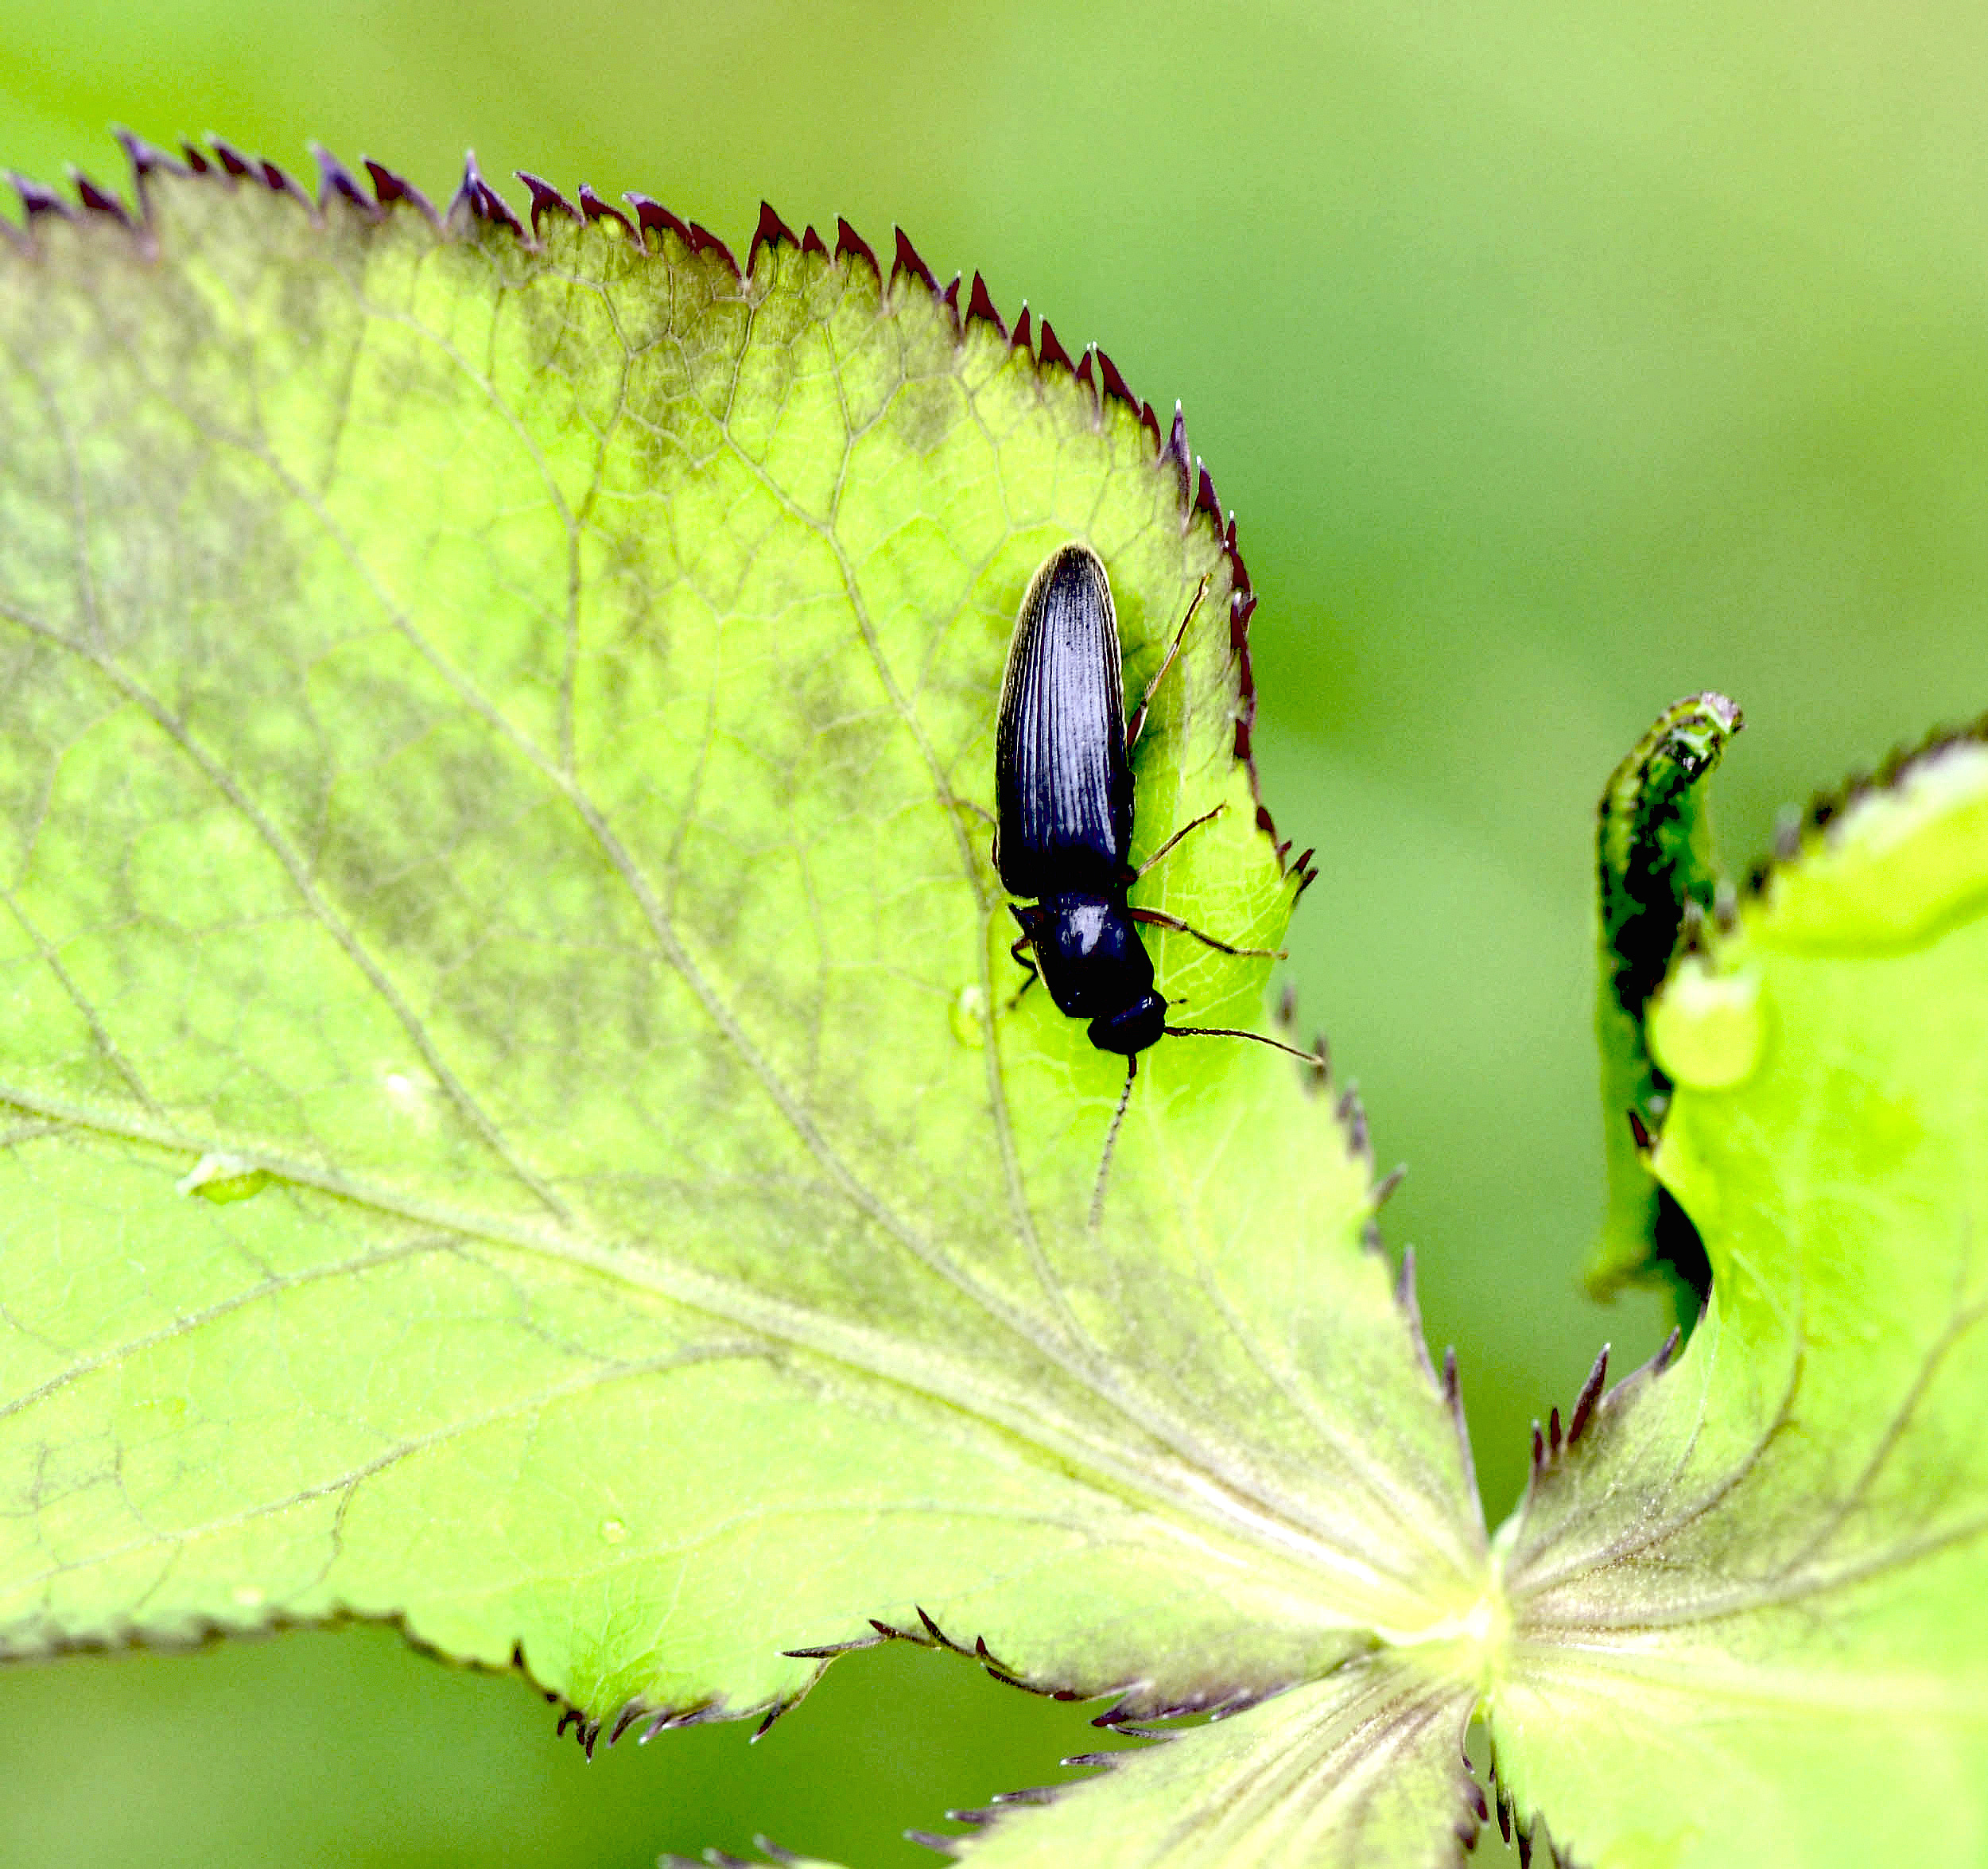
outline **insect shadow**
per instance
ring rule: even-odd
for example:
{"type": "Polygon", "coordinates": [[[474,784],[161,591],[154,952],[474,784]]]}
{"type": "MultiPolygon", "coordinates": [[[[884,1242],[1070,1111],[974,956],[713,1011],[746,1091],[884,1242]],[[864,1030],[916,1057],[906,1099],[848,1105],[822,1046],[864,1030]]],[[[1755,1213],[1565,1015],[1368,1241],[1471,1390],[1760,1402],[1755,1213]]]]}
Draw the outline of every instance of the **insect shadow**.
{"type": "Polygon", "coordinates": [[[1278,950],[1234,946],[1160,911],[1129,905],[1129,887],[1225,808],[1220,805],[1176,830],[1137,870],[1130,865],[1136,794],[1131,757],[1155,693],[1176,660],[1208,588],[1204,578],[1128,727],[1124,717],[1123,662],[1110,585],[1102,562],[1088,546],[1073,542],[1053,551],[1034,574],[1020,605],[1004,674],[996,725],[995,865],[1001,881],[1021,931],[1011,951],[1027,973],[1016,1000],[1039,977],[1061,1012],[1085,1020],[1093,1046],[1128,1059],[1127,1077],[1101,1158],[1090,1219],[1100,1223],[1107,1172],[1142,1053],[1164,1037],[1225,1036],[1262,1043],[1315,1065],[1316,1055],[1244,1029],[1171,1024],[1138,927],[1142,924],[1180,931],[1225,954],[1282,958],[1278,950]]]}

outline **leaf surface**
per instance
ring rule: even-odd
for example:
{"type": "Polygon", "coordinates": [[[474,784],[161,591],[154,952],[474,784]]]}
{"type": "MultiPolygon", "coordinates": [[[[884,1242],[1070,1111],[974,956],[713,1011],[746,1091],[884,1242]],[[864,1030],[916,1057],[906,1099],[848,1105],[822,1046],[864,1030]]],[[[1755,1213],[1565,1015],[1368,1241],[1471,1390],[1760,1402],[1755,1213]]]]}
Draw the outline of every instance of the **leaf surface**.
{"type": "MultiPolygon", "coordinates": [[[[527,239],[474,177],[439,230],[406,197],[380,213],[334,173],[319,216],[260,180],[150,168],[143,227],[43,210],[0,264],[0,1630],[11,1653],[350,1613],[391,1617],[450,1655],[524,1666],[597,1726],[779,1705],[876,1626],[973,1647],[1032,1681],[1152,1707],[1260,1695],[1453,1624],[1484,1591],[1484,1541],[1457,1420],[1366,1230],[1376,1198],[1361,1120],[1286,1056],[1227,1039],[1167,1039],[1142,1064],[1095,1228],[1088,1218],[1124,1070],[1020,980],[990,850],[994,701],[1021,591],[1047,550],[1081,538],[1109,569],[1135,700],[1203,578],[1209,598],[1137,748],[1138,857],[1218,806],[1133,896],[1241,946],[1275,947],[1299,885],[1258,816],[1246,764],[1248,585],[1177,428],[1166,447],[1098,358],[1077,371],[938,294],[907,247],[887,277],[850,235],[833,252],[765,226],[744,274],[714,239],[644,205],[642,232],[542,197],[527,239]]],[[[1255,1024],[1268,966],[1158,934],[1159,981],[1190,1024],[1255,1024]]]]}
{"type": "Polygon", "coordinates": [[[1988,1452],[1980,1428],[1988,1404],[1988,746],[1967,737],[1937,744],[1827,809],[1723,929],[1709,924],[1650,1008],[1651,1049],[1674,1086],[1654,1168],[1702,1232],[1714,1275],[1710,1307],[1682,1358],[1620,1385],[1563,1448],[1557,1415],[1522,1509],[1497,1540],[1514,1626],[1489,1704],[1498,1773],[1524,1824],[1543,1812],[1555,1843],[1583,1865],[1851,1864],[1886,1859],[1904,1839],[1935,1840],[1943,1861],[1979,1861],[1988,1839],[1988,1452]]]}
{"type": "Polygon", "coordinates": [[[1045,1808],[1031,1808],[1029,1796],[980,1814],[993,1825],[956,1850],[973,1869],[1009,1869],[1027,1863],[1082,1863],[1092,1869],[1198,1868],[1271,1869],[1294,1861],[1345,1869],[1392,1869],[1464,1860],[1484,1813],[1482,1797],[1464,1762],[1463,1738],[1474,1695],[1472,1657],[1394,1651],[1354,1659],[1333,1674],[1243,1712],[1180,1734],[1143,1751],[1109,1754],[1110,1769],[1097,1779],[1059,1790],[1045,1808]]]}

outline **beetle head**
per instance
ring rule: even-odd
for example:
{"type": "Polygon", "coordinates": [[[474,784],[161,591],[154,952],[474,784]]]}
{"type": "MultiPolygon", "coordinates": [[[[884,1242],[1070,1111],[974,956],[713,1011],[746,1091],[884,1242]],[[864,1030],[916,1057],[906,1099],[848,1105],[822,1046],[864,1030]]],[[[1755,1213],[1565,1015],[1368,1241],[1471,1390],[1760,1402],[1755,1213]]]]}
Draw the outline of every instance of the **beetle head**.
{"type": "Polygon", "coordinates": [[[1131,1057],[1156,1043],[1164,1032],[1167,1001],[1156,991],[1147,991],[1130,1005],[1113,1014],[1091,1020],[1087,1032],[1091,1042],[1098,1049],[1131,1057]]]}

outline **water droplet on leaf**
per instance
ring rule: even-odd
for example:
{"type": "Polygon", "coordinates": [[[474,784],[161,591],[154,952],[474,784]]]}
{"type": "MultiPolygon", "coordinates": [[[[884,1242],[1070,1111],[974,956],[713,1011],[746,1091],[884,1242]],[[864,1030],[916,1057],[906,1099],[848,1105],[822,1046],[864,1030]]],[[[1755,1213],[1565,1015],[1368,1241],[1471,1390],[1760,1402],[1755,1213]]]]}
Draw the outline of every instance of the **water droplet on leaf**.
{"type": "Polygon", "coordinates": [[[386,1070],[379,1079],[390,1112],[394,1117],[414,1122],[417,1128],[425,1130],[433,1127],[435,1117],[433,1086],[401,1070],[386,1070]]]}
{"type": "Polygon", "coordinates": [[[961,988],[953,1000],[949,1012],[952,1031],[958,1043],[972,1048],[984,1048],[986,1039],[986,1016],[987,998],[984,988],[977,982],[961,988]]]}
{"type": "Polygon", "coordinates": [[[192,1170],[176,1184],[176,1191],[184,1196],[196,1195],[218,1205],[247,1199],[267,1186],[272,1178],[266,1171],[240,1157],[222,1152],[211,1152],[202,1156],[192,1170]]]}

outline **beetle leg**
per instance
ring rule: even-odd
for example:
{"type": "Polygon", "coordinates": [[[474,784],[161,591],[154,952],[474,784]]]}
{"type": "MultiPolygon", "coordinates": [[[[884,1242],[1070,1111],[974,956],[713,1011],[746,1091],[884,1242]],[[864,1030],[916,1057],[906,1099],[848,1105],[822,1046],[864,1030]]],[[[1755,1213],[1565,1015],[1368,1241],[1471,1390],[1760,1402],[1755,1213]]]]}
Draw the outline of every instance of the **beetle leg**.
{"type": "Polygon", "coordinates": [[[1132,880],[1136,880],[1154,868],[1194,830],[1213,820],[1226,810],[1226,803],[1222,803],[1190,821],[1167,839],[1132,875],[1132,880]]]}
{"type": "Polygon", "coordinates": [[[1132,907],[1128,912],[1132,920],[1186,934],[1213,949],[1228,954],[1247,958],[1287,958],[1287,951],[1242,948],[1224,942],[1196,929],[1182,919],[1159,911],[1132,907]]]}
{"type": "Polygon", "coordinates": [[[1031,937],[1025,932],[1011,945],[1010,954],[1025,970],[1026,977],[1021,985],[1007,1003],[1008,1009],[1012,1010],[1028,989],[1039,977],[1039,969],[1031,953],[1031,937]]]}
{"type": "Polygon", "coordinates": [[[1209,578],[1205,574],[1158,671],[1147,685],[1128,729],[1126,740],[1128,752],[1136,744],[1142,732],[1152,697],[1175,661],[1182,645],[1186,631],[1207,592],[1209,578]]]}

